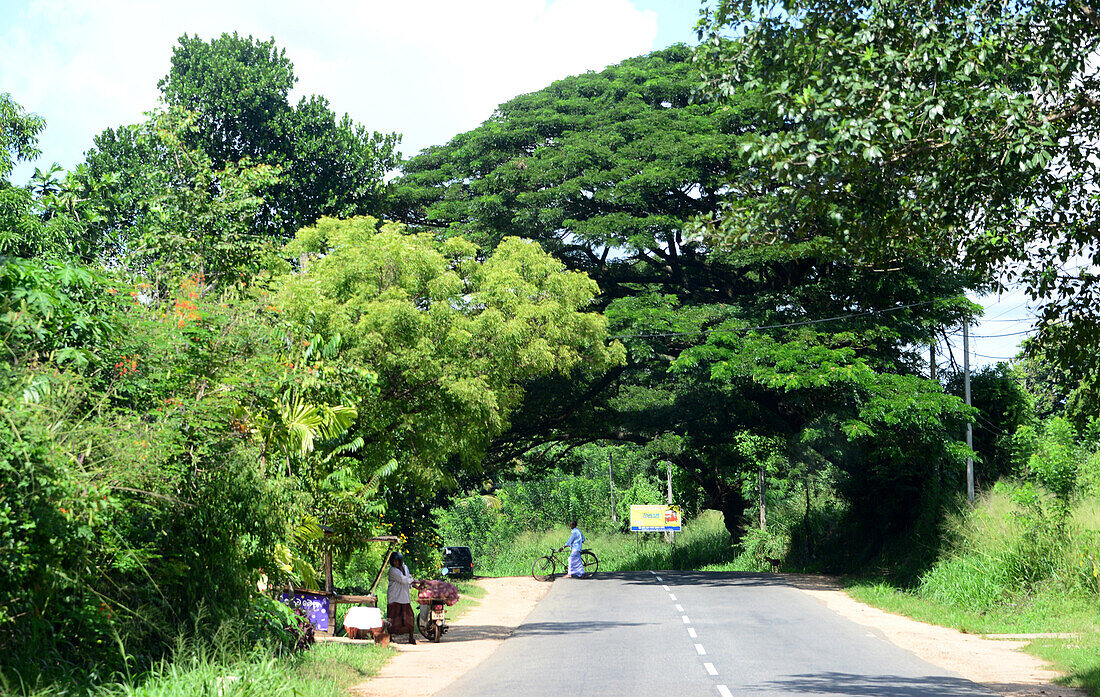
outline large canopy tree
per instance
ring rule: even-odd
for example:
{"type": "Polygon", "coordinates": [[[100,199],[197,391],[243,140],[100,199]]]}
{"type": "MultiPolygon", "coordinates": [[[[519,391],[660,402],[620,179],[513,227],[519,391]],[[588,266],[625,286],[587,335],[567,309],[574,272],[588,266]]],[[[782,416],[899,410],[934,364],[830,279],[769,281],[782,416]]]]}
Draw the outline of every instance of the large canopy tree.
{"type": "Polygon", "coordinates": [[[585,270],[600,281],[605,315],[629,353],[626,367],[568,382],[544,379],[529,386],[524,407],[491,451],[498,465],[531,460],[551,444],[614,441],[633,443],[654,459],[671,461],[705,492],[707,506],[724,510],[731,531],[741,526],[746,505],[744,475],[757,467],[749,442],[778,442],[792,463],[840,462],[868,476],[857,497],[868,502],[900,476],[908,481],[878,508],[913,509],[917,501],[904,498],[929,470],[955,461],[945,435],[960,416],[957,401],[918,377],[922,360],[912,349],[974,310],[959,294],[969,281],[949,262],[930,267],[911,257],[885,269],[839,255],[828,216],[794,209],[788,231],[766,247],[708,245],[686,233],[695,218],[714,213],[725,200],[755,201],[769,196],[776,184],[763,179],[741,152],[748,136],[778,128],[752,90],[740,90],[724,104],[694,98],[698,80],[690,49],[679,46],[566,80],[503,104],[486,124],[412,159],[394,186],[399,216],[422,228],[469,234],[488,249],[505,234],[532,237],[572,267],[585,270]],[[890,395],[909,393],[920,418],[898,420],[880,410],[890,395]],[[827,363],[798,359],[805,356],[834,356],[827,363]],[[880,405],[877,416],[866,413],[867,404],[880,405]],[[737,376],[722,366],[741,365],[737,376]]]}
{"type": "Polygon", "coordinates": [[[620,294],[629,282],[662,284],[681,294],[699,286],[702,293],[713,292],[714,279],[706,255],[683,234],[687,222],[713,208],[741,159],[738,152],[741,136],[753,128],[755,113],[746,101],[723,107],[691,100],[697,81],[689,47],[677,46],[597,72],[572,77],[500,105],[491,120],[445,145],[429,148],[403,165],[404,176],[395,183],[395,214],[413,225],[442,228],[468,235],[484,247],[492,247],[506,234],[534,239],[573,268],[590,272],[610,298],[620,294]]]}
{"type": "Polygon", "coordinates": [[[929,260],[963,258],[968,267],[996,281],[1021,284],[1042,307],[1041,341],[1031,344],[1079,375],[1095,372],[1100,333],[1100,279],[1095,270],[1100,257],[1100,211],[1095,193],[1100,101],[1100,75],[1095,57],[1100,43],[1100,17],[1094,3],[1077,0],[1045,0],[1023,3],[976,0],[940,2],[800,0],[772,4],[768,13],[749,0],[721,0],[705,13],[699,28],[708,93],[736,104],[745,87],[763,94],[762,111],[783,128],[757,133],[746,142],[750,160],[774,186],[772,195],[749,203],[735,196],[716,218],[718,239],[770,241],[787,234],[791,210],[808,210],[829,216],[846,253],[884,262],[916,251],[929,260]]]}

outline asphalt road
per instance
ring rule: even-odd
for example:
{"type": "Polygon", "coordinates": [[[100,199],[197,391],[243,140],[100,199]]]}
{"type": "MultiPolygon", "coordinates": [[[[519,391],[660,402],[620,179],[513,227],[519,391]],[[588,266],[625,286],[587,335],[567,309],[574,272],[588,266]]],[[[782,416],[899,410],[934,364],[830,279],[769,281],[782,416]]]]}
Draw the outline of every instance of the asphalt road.
{"type": "Polygon", "coordinates": [[[874,633],[839,616],[814,599],[785,584],[780,576],[727,573],[642,572],[601,574],[592,579],[558,579],[548,594],[509,639],[490,657],[439,694],[443,697],[667,697],[804,695],[878,697],[993,697],[995,693],[920,660],[874,633]]]}

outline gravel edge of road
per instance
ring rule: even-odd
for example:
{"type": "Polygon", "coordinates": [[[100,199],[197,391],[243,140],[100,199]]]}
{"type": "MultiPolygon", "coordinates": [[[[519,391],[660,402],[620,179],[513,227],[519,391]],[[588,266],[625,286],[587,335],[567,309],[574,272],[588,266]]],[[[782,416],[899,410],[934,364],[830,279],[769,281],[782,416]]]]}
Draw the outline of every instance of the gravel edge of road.
{"type": "Polygon", "coordinates": [[[479,602],[450,624],[450,630],[439,644],[418,640],[416,646],[395,642],[390,645],[399,650],[376,675],[348,690],[355,697],[422,697],[439,692],[490,656],[500,645],[524,620],[549,590],[552,584],[539,582],[529,577],[486,578],[475,579],[486,592],[479,602]]]}
{"type": "Polygon", "coordinates": [[[890,613],[859,602],[847,594],[836,580],[831,577],[799,574],[777,574],[776,578],[816,599],[832,611],[856,623],[877,631],[894,644],[928,662],[988,688],[1006,697],[1088,697],[1083,691],[1051,684],[1060,675],[1039,658],[1026,654],[1021,649],[1029,642],[998,639],[988,639],[890,613]]]}

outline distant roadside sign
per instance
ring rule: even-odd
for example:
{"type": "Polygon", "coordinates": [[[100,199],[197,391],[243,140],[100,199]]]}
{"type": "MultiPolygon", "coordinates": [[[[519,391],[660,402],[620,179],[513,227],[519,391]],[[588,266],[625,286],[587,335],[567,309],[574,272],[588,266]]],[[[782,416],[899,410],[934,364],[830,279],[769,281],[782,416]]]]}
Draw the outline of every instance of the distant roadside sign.
{"type": "Polygon", "coordinates": [[[630,530],[637,532],[681,532],[681,514],[679,506],[662,505],[630,505],[630,530]]]}

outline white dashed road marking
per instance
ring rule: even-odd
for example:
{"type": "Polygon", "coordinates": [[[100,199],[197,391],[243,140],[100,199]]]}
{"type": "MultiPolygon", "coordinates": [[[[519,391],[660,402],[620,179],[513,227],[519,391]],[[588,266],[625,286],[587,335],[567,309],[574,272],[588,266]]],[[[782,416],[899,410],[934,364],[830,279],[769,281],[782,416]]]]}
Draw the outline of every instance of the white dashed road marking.
{"type": "Polygon", "coordinates": [[[717,687],[719,694],[723,697],[732,697],[732,696],[728,688],[724,685],[718,685],[717,687]]]}
{"type": "Polygon", "coordinates": [[[709,675],[716,676],[718,673],[713,664],[708,662],[704,663],[704,667],[709,675]]]}
{"type": "Polygon", "coordinates": [[[671,600],[676,601],[677,599],[674,593],[669,593],[669,596],[671,600]]]}
{"type": "Polygon", "coordinates": [[[706,655],[706,651],[703,645],[696,643],[695,648],[698,654],[701,655],[706,655]]]}
{"type": "Polygon", "coordinates": [[[689,637],[693,638],[697,638],[697,633],[695,629],[689,627],[687,631],[688,631],[689,637]]]}
{"type": "Polygon", "coordinates": [[[659,582],[663,582],[663,580],[660,576],[656,576],[656,580],[659,582]]]}
{"type": "Polygon", "coordinates": [[[682,619],[682,620],[684,624],[690,624],[691,622],[688,616],[683,614],[682,619]]]}
{"type": "Polygon", "coordinates": [[[676,605],[676,610],[680,612],[683,612],[684,610],[683,606],[679,604],[676,605]]]}
{"type": "Polygon", "coordinates": [[[667,592],[671,590],[670,589],[667,585],[662,585],[662,589],[667,592]]]}

